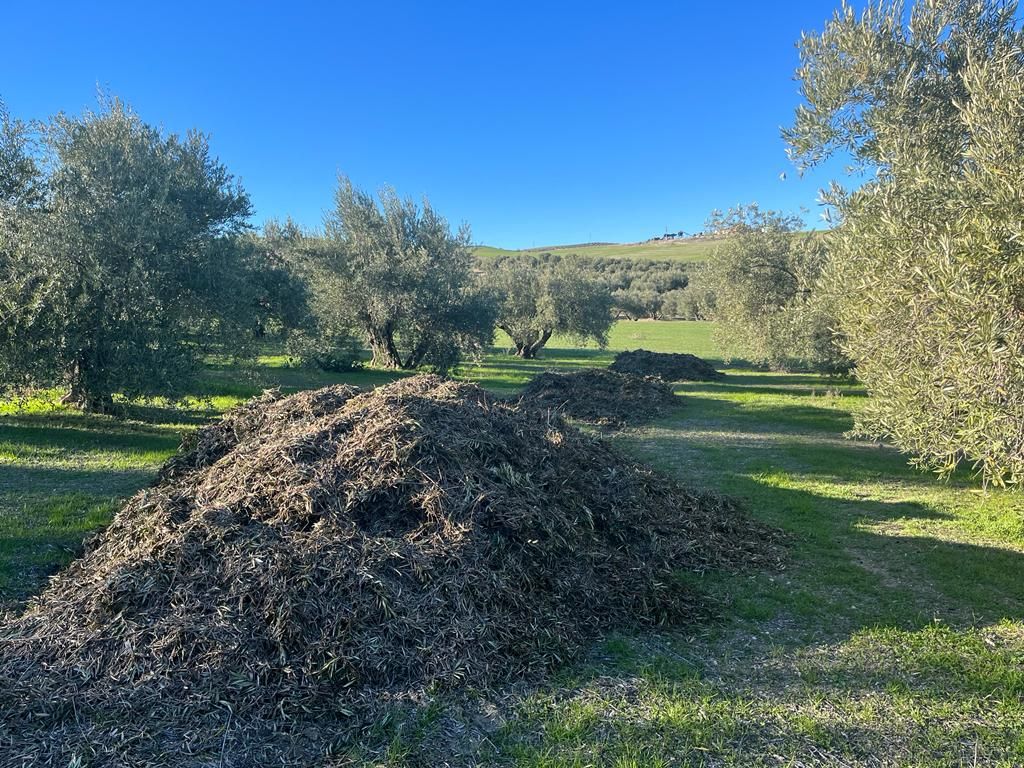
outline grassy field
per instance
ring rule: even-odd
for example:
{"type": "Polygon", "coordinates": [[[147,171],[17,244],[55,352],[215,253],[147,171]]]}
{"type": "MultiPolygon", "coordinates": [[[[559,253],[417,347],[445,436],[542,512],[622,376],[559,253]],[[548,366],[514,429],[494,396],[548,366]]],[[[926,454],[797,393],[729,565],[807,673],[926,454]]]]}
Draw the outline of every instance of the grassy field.
{"type": "MultiPolygon", "coordinates": [[[[720,601],[719,618],[685,630],[609,637],[585,661],[563,671],[542,688],[508,695],[492,712],[486,738],[474,746],[484,764],[558,767],[887,765],[1012,766],[1024,764],[1024,501],[1019,492],[982,489],[965,473],[944,484],[907,466],[904,458],[886,446],[844,438],[865,395],[858,386],[809,375],[768,374],[732,367],[720,383],[679,385],[680,406],[657,423],[612,437],[623,449],[695,486],[714,488],[741,498],[752,514],[789,532],[791,559],[785,572],[707,576],[700,585],[720,601]]],[[[270,384],[291,390],[343,380],[370,386],[389,378],[375,371],[333,376],[286,369],[279,358],[266,358],[248,381],[231,369],[212,368],[200,394],[207,399],[188,411],[138,407],[127,422],[76,414],[37,401],[24,411],[9,405],[0,410],[0,590],[11,604],[40,589],[47,574],[74,555],[83,535],[104,525],[122,497],[151,481],[160,462],[174,451],[181,432],[270,384]]],[[[539,370],[607,364],[616,349],[642,348],[717,356],[705,323],[622,322],[614,330],[609,350],[579,349],[564,341],[554,344],[542,361],[520,361],[495,352],[458,373],[498,391],[511,392],[539,370]]],[[[385,723],[374,738],[387,746],[383,764],[424,765],[420,755],[460,717],[434,707],[418,723],[385,723]]]]}
{"type": "Polygon", "coordinates": [[[593,244],[556,246],[516,250],[503,249],[489,246],[479,246],[474,249],[474,253],[481,257],[549,252],[564,255],[581,255],[597,257],[676,261],[685,263],[704,261],[717,243],[713,240],[702,240],[688,239],[677,241],[653,241],[637,243],[615,244],[593,244]]]}

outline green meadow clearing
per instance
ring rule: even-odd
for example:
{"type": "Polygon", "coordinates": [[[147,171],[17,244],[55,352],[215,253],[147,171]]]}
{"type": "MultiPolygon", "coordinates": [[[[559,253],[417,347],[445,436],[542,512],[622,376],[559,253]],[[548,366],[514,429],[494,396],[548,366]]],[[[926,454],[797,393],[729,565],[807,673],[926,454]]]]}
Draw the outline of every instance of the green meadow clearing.
{"type": "Polygon", "coordinates": [[[473,249],[476,256],[489,257],[544,253],[548,252],[565,256],[576,255],[605,258],[620,258],[673,261],[682,263],[699,262],[705,260],[719,241],[711,239],[687,239],[676,241],[651,241],[621,244],[613,243],[553,246],[518,250],[512,250],[486,246],[478,246],[473,249]]]}
{"type": "MultiPolygon", "coordinates": [[[[1024,499],[1019,492],[982,488],[964,471],[945,483],[908,467],[904,458],[886,446],[844,438],[865,395],[856,384],[809,375],[757,372],[719,361],[706,323],[619,322],[607,350],[579,348],[561,339],[538,361],[523,361],[502,354],[500,344],[479,363],[465,365],[457,374],[501,393],[512,393],[540,369],[606,365],[618,349],[686,351],[717,360],[729,374],[719,382],[678,385],[679,406],[658,422],[611,436],[621,448],[695,486],[714,488],[742,499],[751,513],[789,533],[789,566],[782,572],[707,576],[699,583],[720,605],[715,619],[680,630],[606,638],[585,661],[563,670],[543,686],[504,698],[474,750],[482,764],[537,766],[842,765],[1017,766],[1024,762],[1024,499]]],[[[374,370],[334,375],[289,369],[281,357],[267,356],[251,372],[212,364],[195,403],[184,411],[153,405],[133,407],[126,422],[69,411],[42,400],[0,406],[0,599],[11,609],[43,587],[47,576],[80,551],[82,537],[106,524],[121,499],[153,480],[156,469],[178,446],[179,435],[268,386],[290,391],[343,381],[370,386],[392,378],[374,370]]],[[[423,765],[445,717],[440,703],[417,720],[384,723],[355,760],[391,765],[423,765]]]]}

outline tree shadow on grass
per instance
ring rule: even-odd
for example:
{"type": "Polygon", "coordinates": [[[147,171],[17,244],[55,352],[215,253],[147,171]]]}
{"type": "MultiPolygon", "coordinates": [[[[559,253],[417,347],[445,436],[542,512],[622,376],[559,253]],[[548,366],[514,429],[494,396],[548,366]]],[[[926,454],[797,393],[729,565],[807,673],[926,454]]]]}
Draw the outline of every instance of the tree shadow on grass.
{"type": "Polygon", "coordinates": [[[945,479],[911,465],[907,454],[884,442],[846,437],[855,426],[852,415],[834,402],[828,405],[796,404],[756,401],[748,403],[722,399],[689,397],[684,392],[681,396],[683,406],[667,417],[622,437],[634,450],[660,462],[670,471],[677,469],[670,461],[674,456],[683,457],[682,465],[696,457],[703,457],[705,465],[712,466],[725,455],[730,463],[741,463],[743,473],[795,472],[805,479],[812,479],[839,487],[868,483],[885,483],[946,490],[958,489],[980,491],[981,485],[972,468],[963,465],[945,479]],[[647,450],[650,440],[658,441],[659,449],[653,453],[647,450]]]}
{"type": "Polygon", "coordinates": [[[657,441],[678,449],[711,447],[715,446],[756,449],[760,446],[774,451],[781,440],[802,440],[819,444],[836,443],[856,451],[866,448],[879,448],[880,443],[847,440],[842,435],[853,428],[853,419],[849,412],[830,404],[815,405],[805,401],[797,404],[767,403],[759,400],[750,402],[691,396],[684,390],[676,390],[680,402],[671,412],[632,433],[636,448],[642,450],[644,442],[657,441]]]}
{"type": "Polygon", "coordinates": [[[725,367],[726,378],[713,383],[722,385],[741,386],[787,387],[791,386],[844,389],[855,389],[861,386],[854,378],[842,376],[830,377],[815,373],[780,373],[767,370],[763,372],[753,369],[748,365],[734,361],[725,367]]]}
{"type": "Polygon", "coordinates": [[[105,526],[122,499],[150,484],[163,457],[173,452],[179,441],[176,429],[115,420],[111,418],[59,413],[27,413],[0,417],[0,453],[9,454],[0,464],[0,601],[20,599],[38,590],[47,577],[81,551],[82,538],[105,526]]]}
{"type": "Polygon", "coordinates": [[[50,455],[61,452],[102,450],[106,453],[145,452],[173,450],[177,444],[177,430],[173,427],[158,427],[159,421],[148,424],[141,424],[102,418],[87,419],[83,418],[68,419],[42,414],[27,414],[22,416],[0,417],[0,444],[9,443],[14,449],[40,451],[50,455]]]}
{"type": "MultiPolygon", "coordinates": [[[[791,380],[798,377],[790,377],[787,381],[776,384],[760,383],[743,383],[731,380],[731,374],[724,379],[713,382],[682,382],[681,385],[692,391],[717,394],[770,395],[792,397],[851,396],[862,396],[867,393],[862,387],[847,385],[833,385],[818,377],[814,382],[802,383],[791,380]]],[[[756,382],[762,377],[750,377],[756,382]]]]}
{"type": "MultiPolygon", "coordinates": [[[[798,490],[768,486],[749,478],[735,477],[726,485],[729,492],[743,500],[755,515],[793,535],[788,589],[796,588],[815,598],[819,606],[811,617],[824,634],[845,633],[879,625],[918,629],[937,619],[960,629],[1007,619],[1024,619],[1024,553],[1021,549],[955,540],[947,536],[925,534],[931,525],[955,522],[955,517],[947,511],[913,501],[885,502],[861,499],[838,499],[798,490]]],[[[776,601],[781,611],[792,610],[784,593],[776,601]]]]}
{"type": "Polygon", "coordinates": [[[46,499],[50,496],[69,493],[80,493],[109,497],[127,495],[151,483],[155,476],[156,467],[118,468],[103,467],[87,468],[69,468],[35,465],[0,464],[0,509],[28,500],[46,499]]]}
{"type": "MultiPolygon", "coordinates": [[[[853,629],[873,622],[926,621],[936,616],[968,626],[977,621],[1024,618],[1024,532],[999,546],[982,539],[959,519],[964,503],[984,504],[984,497],[974,494],[943,503],[941,493],[972,486],[968,473],[958,473],[950,485],[907,465],[905,457],[886,445],[844,440],[841,435],[849,425],[849,414],[840,409],[781,404],[750,409],[727,399],[700,400],[694,410],[680,409],[676,418],[617,438],[630,452],[690,484],[712,488],[742,500],[754,515],[794,535],[793,573],[802,575],[808,595],[817,589],[837,595],[832,615],[849,615],[853,629]],[[898,486],[914,488],[917,495],[909,500],[898,486]],[[876,601],[880,610],[865,610],[865,602],[876,601]],[[841,605],[858,605],[852,612],[841,605]]],[[[1002,491],[987,506],[990,513],[1024,518],[1024,496],[1002,491]]],[[[823,628],[831,623],[822,615],[823,628]]]]}
{"type": "Polygon", "coordinates": [[[83,552],[83,539],[107,526],[124,499],[152,482],[153,474],[150,470],[67,470],[48,467],[15,467],[0,465],[0,603],[0,608],[8,601],[23,599],[39,590],[47,578],[83,552]]]}

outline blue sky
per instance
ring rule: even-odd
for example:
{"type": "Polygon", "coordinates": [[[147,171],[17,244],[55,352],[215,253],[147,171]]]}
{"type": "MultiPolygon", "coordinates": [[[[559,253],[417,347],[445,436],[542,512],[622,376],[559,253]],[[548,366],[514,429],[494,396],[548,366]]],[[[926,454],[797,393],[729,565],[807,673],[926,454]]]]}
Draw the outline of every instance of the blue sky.
{"type": "Polygon", "coordinates": [[[4,44],[0,48],[0,96],[15,115],[29,119],[94,106],[98,85],[129,102],[144,119],[174,132],[196,127],[211,135],[213,150],[242,181],[256,207],[256,221],[290,215],[305,225],[319,224],[340,170],[366,189],[388,184],[415,198],[424,195],[454,223],[469,221],[477,242],[515,248],[588,241],[636,241],[672,229],[699,230],[710,210],[752,201],[791,212],[807,206],[809,225],[818,225],[817,190],[843,170],[835,164],[800,179],[788,162],[778,128],[789,122],[800,97],[793,77],[800,31],[821,29],[839,0],[795,2],[649,3],[548,2],[220,3],[12,3],[4,10],[4,44]]]}

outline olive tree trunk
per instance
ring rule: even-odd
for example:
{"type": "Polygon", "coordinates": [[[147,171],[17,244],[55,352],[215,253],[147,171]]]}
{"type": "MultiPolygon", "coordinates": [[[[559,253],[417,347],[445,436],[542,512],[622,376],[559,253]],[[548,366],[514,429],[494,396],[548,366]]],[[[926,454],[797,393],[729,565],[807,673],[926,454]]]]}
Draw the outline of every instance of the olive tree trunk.
{"type": "Polygon", "coordinates": [[[539,333],[532,333],[525,338],[513,339],[516,349],[515,355],[524,359],[535,359],[538,353],[547,343],[554,332],[550,329],[545,329],[539,333]]]}

